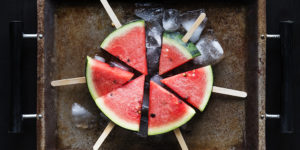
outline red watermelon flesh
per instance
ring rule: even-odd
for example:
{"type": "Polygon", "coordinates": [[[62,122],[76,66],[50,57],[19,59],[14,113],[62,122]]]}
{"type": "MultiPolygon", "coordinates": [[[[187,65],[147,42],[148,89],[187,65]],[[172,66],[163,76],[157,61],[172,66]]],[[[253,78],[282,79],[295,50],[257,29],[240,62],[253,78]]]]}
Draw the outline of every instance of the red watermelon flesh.
{"type": "Polygon", "coordinates": [[[144,84],[145,76],[143,75],[133,80],[121,87],[109,93],[104,96],[95,99],[95,101],[97,105],[105,115],[111,119],[115,124],[117,124],[122,127],[130,130],[137,131],[139,130],[139,125],[141,116],[141,112],[144,90],[144,84]]]}
{"type": "Polygon", "coordinates": [[[145,24],[143,20],[138,21],[134,22],[124,25],[110,34],[103,42],[101,45],[101,47],[110,53],[137,70],[143,74],[147,74],[146,50],[145,28],[145,24]]]}
{"type": "Polygon", "coordinates": [[[165,133],[179,127],[185,123],[192,118],[195,113],[195,110],[186,104],[171,93],[154,82],[150,81],[149,107],[148,122],[148,133],[149,135],[153,135],[165,133]]]}
{"type": "Polygon", "coordinates": [[[202,111],[204,110],[207,104],[212,90],[213,82],[213,76],[211,66],[208,66],[200,68],[173,76],[161,80],[162,83],[166,85],[174,91],[179,95],[184,98],[191,104],[195,107],[202,111]]]}
{"type": "Polygon", "coordinates": [[[109,65],[103,62],[97,60],[90,57],[87,57],[86,77],[89,90],[92,95],[94,99],[101,96],[106,94],[117,88],[121,87],[124,83],[128,82],[134,75],[133,73],[126,71],[116,67],[112,67],[109,65]]]}
{"type": "Polygon", "coordinates": [[[184,36],[178,33],[164,33],[163,36],[163,40],[160,58],[159,69],[159,73],[160,75],[165,73],[181,65],[194,58],[195,57],[200,55],[200,53],[197,49],[194,44],[190,42],[189,43],[185,43],[180,39],[184,36]]]}

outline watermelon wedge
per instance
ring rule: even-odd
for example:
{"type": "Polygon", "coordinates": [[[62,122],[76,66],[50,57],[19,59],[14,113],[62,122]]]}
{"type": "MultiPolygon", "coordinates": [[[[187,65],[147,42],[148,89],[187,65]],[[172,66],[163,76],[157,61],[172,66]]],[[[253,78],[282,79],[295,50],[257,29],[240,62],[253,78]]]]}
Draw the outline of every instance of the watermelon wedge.
{"type": "Polygon", "coordinates": [[[144,88],[144,84],[145,76],[143,75],[133,80],[121,87],[103,96],[96,99],[95,100],[95,101],[97,105],[104,114],[112,121],[116,124],[122,127],[130,130],[137,131],[139,130],[139,126],[141,115],[142,102],[143,98],[144,88]]]}
{"type": "Polygon", "coordinates": [[[101,45],[101,48],[105,49],[106,51],[115,56],[140,72],[147,75],[146,51],[146,46],[145,48],[146,43],[145,34],[145,24],[143,20],[140,20],[124,25],[118,29],[113,32],[107,37],[105,39],[101,45]]]}
{"type": "Polygon", "coordinates": [[[185,123],[193,117],[195,113],[195,110],[186,104],[171,93],[154,82],[150,81],[149,109],[148,120],[148,135],[153,135],[165,133],[179,127],[185,123]]]}
{"type": "Polygon", "coordinates": [[[179,95],[184,98],[186,98],[188,102],[201,111],[205,111],[204,110],[209,100],[211,93],[213,85],[213,75],[212,71],[211,66],[207,66],[205,67],[199,68],[194,70],[183,73],[163,79],[161,82],[166,85],[173,90],[179,95]]]}
{"type": "Polygon", "coordinates": [[[126,71],[116,67],[111,67],[111,66],[107,64],[87,56],[86,75],[87,84],[90,92],[93,98],[95,99],[110,92],[115,89],[119,88],[120,87],[125,83],[129,81],[134,75],[133,73],[126,71]]]}
{"type": "Polygon", "coordinates": [[[160,58],[159,69],[159,74],[161,75],[183,64],[197,56],[201,55],[200,54],[195,45],[191,42],[185,43],[181,40],[183,36],[181,34],[177,33],[164,33],[163,36],[163,40],[160,58]]]}

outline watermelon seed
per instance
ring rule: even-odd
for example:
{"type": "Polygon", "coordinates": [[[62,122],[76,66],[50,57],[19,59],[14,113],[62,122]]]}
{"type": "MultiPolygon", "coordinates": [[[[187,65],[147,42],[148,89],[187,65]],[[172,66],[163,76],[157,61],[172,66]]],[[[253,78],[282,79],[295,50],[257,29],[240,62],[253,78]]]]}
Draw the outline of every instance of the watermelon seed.
{"type": "Polygon", "coordinates": [[[155,114],[152,113],[149,115],[153,118],[155,118],[155,114]]]}
{"type": "Polygon", "coordinates": [[[185,73],[183,73],[183,77],[186,77],[188,75],[185,73]]]}
{"type": "Polygon", "coordinates": [[[182,102],[183,101],[179,100],[179,104],[182,104],[182,102]]]}
{"type": "Polygon", "coordinates": [[[139,109],[138,114],[141,114],[141,110],[140,111],[139,109]]]}
{"type": "Polygon", "coordinates": [[[117,80],[113,80],[113,83],[116,84],[119,82],[117,80]]]}
{"type": "Polygon", "coordinates": [[[169,58],[169,61],[173,61],[172,58],[169,58]]]}
{"type": "Polygon", "coordinates": [[[127,62],[130,62],[130,59],[128,57],[127,62]]]}
{"type": "Polygon", "coordinates": [[[112,92],[111,94],[110,92],[110,96],[113,96],[112,92]]]}

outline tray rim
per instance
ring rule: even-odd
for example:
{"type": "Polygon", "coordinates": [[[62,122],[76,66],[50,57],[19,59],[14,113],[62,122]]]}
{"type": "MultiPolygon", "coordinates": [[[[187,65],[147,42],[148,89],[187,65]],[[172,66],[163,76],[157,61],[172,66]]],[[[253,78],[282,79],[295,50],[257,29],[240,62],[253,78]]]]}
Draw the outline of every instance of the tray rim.
{"type": "MultiPolygon", "coordinates": [[[[45,36],[37,39],[37,98],[37,114],[42,114],[43,118],[36,120],[37,130],[37,150],[45,150],[50,145],[46,141],[46,123],[45,118],[48,116],[45,116],[45,89],[46,85],[45,73],[45,38],[47,38],[47,35],[45,35],[45,18],[47,18],[47,9],[50,5],[48,0],[37,0],[37,33],[45,36]]],[[[258,137],[255,137],[258,142],[257,149],[262,150],[266,150],[265,131],[265,119],[259,116],[265,115],[265,100],[266,68],[266,40],[260,37],[262,35],[266,35],[266,0],[257,0],[256,4],[257,6],[257,24],[256,29],[257,27],[257,33],[256,37],[257,41],[258,59],[257,61],[258,67],[257,94],[258,98],[257,100],[258,106],[257,110],[258,126],[258,137]]]]}

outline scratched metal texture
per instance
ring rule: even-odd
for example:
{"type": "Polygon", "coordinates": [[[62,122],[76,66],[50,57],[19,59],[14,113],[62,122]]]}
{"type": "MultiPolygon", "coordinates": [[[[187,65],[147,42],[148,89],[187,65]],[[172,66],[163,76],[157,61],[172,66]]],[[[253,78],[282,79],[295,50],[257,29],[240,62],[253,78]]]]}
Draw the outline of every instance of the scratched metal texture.
{"type": "MultiPolygon", "coordinates": [[[[265,34],[265,0],[249,1],[193,1],[183,2],[162,1],[163,5],[183,11],[205,8],[209,22],[207,28],[213,28],[216,36],[225,51],[225,59],[213,66],[214,78],[214,85],[234,89],[246,91],[249,96],[245,99],[220,95],[213,93],[205,111],[197,113],[182,129],[183,135],[190,149],[226,150],[231,149],[265,149],[265,120],[258,117],[265,112],[265,40],[260,38],[260,34],[265,34]]],[[[100,2],[91,0],[67,0],[63,1],[43,0],[38,0],[38,32],[44,34],[43,38],[38,39],[38,88],[37,93],[38,97],[37,112],[44,114],[42,119],[37,120],[38,134],[38,149],[91,149],[93,145],[109,121],[103,117],[91,97],[85,84],[74,85],[54,88],[49,85],[52,80],[84,76],[86,56],[92,56],[99,53],[99,46],[105,37],[115,29],[100,2]],[[88,110],[97,119],[87,128],[77,128],[72,119],[71,109],[74,103],[79,104],[88,110]]],[[[116,126],[100,148],[105,150],[138,149],[148,150],[159,149],[181,149],[173,132],[157,136],[152,136],[147,138],[139,137],[137,134],[116,126]]],[[[111,6],[123,25],[134,18],[134,1],[111,1],[111,6]]]]}

